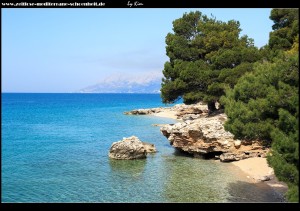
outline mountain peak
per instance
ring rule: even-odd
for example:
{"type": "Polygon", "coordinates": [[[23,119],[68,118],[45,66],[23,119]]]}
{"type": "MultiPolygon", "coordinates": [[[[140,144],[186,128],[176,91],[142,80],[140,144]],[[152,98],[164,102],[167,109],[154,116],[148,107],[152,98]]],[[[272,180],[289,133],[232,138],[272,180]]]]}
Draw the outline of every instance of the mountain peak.
{"type": "Polygon", "coordinates": [[[160,71],[159,73],[153,72],[145,74],[138,74],[132,75],[126,74],[117,74],[111,75],[94,85],[89,86],[79,90],[80,93],[160,93],[161,84],[161,80],[162,76],[160,71]]]}

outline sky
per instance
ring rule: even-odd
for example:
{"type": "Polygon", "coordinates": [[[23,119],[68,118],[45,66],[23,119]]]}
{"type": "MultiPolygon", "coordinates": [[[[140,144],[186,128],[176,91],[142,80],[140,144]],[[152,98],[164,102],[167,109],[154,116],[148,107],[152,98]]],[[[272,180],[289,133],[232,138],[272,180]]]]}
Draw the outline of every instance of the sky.
{"type": "Polygon", "coordinates": [[[245,34],[254,39],[255,46],[261,47],[268,43],[269,33],[272,29],[273,22],[269,19],[271,9],[265,8],[239,8],[235,9],[225,8],[221,9],[215,8],[194,8],[190,9],[186,8],[151,8],[134,9],[126,8],[32,8],[2,8],[1,25],[2,63],[1,72],[2,92],[64,93],[75,92],[81,89],[104,81],[128,78],[136,78],[141,81],[154,77],[161,78],[164,65],[167,60],[165,38],[168,33],[172,32],[172,21],[181,17],[186,12],[198,10],[209,16],[214,15],[217,20],[226,21],[234,19],[240,21],[241,36],[245,34]]]}

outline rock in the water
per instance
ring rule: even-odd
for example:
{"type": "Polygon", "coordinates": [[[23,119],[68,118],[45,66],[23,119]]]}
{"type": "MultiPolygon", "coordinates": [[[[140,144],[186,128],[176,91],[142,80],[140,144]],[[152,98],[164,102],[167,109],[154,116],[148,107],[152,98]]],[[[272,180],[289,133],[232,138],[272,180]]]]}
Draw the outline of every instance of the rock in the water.
{"type": "Polygon", "coordinates": [[[140,159],[146,158],[147,152],[156,152],[156,150],[154,144],[146,143],[143,142],[139,140],[139,138],[135,136],[130,136],[132,137],[125,138],[124,137],[122,141],[114,142],[112,145],[110,149],[109,156],[110,158],[117,159],[121,160],[140,159]]]}
{"type": "Polygon", "coordinates": [[[155,153],[156,151],[155,145],[150,143],[144,142],[142,142],[148,154],[149,153],[155,153]]]}

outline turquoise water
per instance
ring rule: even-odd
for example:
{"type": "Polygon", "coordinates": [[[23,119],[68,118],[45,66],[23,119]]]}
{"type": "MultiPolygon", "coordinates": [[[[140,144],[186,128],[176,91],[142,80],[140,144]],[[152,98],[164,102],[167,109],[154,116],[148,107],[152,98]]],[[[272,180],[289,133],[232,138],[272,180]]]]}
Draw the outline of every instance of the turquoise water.
{"type": "Polygon", "coordinates": [[[167,139],[160,134],[159,127],[153,127],[152,124],[174,123],[175,120],[150,116],[131,116],[123,115],[124,111],[140,108],[147,108],[163,106],[159,95],[155,94],[7,94],[2,94],[2,181],[2,202],[228,202],[251,201],[279,201],[280,199],[264,184],[255,185],[246,183],[245,178],[237,168],[230,164],[217,162],[212,160],[193,159],[178,153],[169,144],[167,139]],[[116,161],[108,158],[108,153],[111,143],[133,135],[138,136],[141,140],[155,144],[158,151],[144,160],[116,161]]]}

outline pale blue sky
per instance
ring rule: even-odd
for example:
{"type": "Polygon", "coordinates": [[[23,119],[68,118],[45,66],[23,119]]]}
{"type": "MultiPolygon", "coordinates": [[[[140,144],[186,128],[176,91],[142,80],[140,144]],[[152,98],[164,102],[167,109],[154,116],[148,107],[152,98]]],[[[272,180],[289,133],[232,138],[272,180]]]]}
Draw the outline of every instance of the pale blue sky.
{"type": "Polygon", "coordinates": [[[7,8],[2,10],[2,68],[2,92],[72,92],[97,83],[108,78],[113,80],[114,76],[125,75],[139,77],[149,74],[161,76],[164,63],[168,60],[165,49],[165,37],[168,32],[172,32],[172,20],[182,17],[183,13],[198,10],[207,15],[213,14],[217,20],[227,21],[232,19],[240,21],[242,31],[241,35],[245,34],[254,39],[256,47],[261,47],[268,42],[269,33],[272,29],[272,22],[269,18],[271,9],[241,9],[219,9],[215,8],[209,9],[157,9],[124,9],[64,8],[30,8],[22,9],[7,8]]]}

